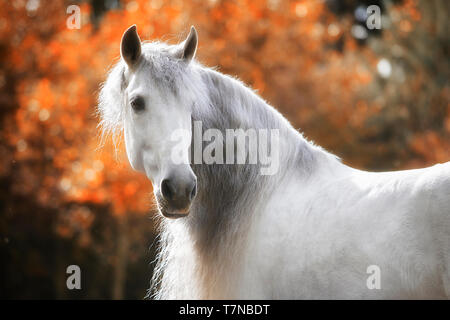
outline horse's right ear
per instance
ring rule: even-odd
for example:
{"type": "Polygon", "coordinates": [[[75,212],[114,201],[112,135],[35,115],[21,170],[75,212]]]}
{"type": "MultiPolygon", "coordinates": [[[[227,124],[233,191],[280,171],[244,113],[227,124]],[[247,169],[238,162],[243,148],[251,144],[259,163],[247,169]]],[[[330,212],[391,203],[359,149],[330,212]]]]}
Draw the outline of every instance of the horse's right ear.
{"type": "Polygon", "coordinates": [[[136,25],[133,25],[126,30],[122,37],[121,42],[121,55],[124,60],[130,68],[134,67],[138,61],[141,55],[141,42],[136,29],[136,25]]]}

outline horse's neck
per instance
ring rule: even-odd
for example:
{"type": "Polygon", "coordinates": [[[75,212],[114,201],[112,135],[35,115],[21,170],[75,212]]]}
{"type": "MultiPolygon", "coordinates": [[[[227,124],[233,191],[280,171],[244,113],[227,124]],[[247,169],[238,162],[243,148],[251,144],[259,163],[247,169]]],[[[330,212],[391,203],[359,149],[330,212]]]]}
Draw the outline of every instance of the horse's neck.
{"type": "MultiPolygon", "coordinates": [[[[197,242],[200,247],[210,252],[221,241],[220,237],[225,236],[238,231],[257,207],[263,205],[265,199],[270,196],[272,189],[277,186],[284,177],[293,172],[306,175],[313,169],[317,150],[311,145],[276,111],[252,91],[236,80],[209,69],[202,69],[201,76],[203,83],[202,89],[207,92],[202,104],[194,106],[192,116],[194,121],[201,121],[203,130],[214,128],[219,130],[225,135],[225,129],[279,129],[279,159],[278,172],[273,175],[261,175],[260,164],[229,165],[225,164],[194,164],[193,169],[197,176],[199,189],[197,197],[193,205],[190,220],[194,235],[198,236],[197,242]]],[[[226,158],[227,149],[225,147],[223,157],[226,158]]]]}

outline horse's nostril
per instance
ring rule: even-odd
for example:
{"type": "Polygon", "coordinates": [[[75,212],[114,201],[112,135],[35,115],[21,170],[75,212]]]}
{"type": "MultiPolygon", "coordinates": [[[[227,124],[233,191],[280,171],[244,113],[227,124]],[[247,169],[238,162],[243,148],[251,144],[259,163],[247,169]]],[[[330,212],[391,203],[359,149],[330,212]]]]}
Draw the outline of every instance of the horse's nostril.
{"type": "Polygon", "coordinates": [[[190,196],[190,200],[191,200],[196,196],[197,190],[197,185],[195,182],[194,185],[191,191],[190,196]]]}
{"type": "Polygon", "coordinates": [[[189,205],[189,203],[195,196],[197,192],[197,188],[195,180],[188,183],[183,183],[183,181],[177,181],[174,179],[163,179],[160,186],[160,191],[162,196],[171,206],[179,208],[183,208],[189,205]]]}
{"type": "Polygon", "coordinates": [[[170,183],[171,182],[167,179],[164,179],[161,183],[161,191],[162,195],[166,200],[170,200],[173,198],[174,194],[174,190],[170,183]]]}

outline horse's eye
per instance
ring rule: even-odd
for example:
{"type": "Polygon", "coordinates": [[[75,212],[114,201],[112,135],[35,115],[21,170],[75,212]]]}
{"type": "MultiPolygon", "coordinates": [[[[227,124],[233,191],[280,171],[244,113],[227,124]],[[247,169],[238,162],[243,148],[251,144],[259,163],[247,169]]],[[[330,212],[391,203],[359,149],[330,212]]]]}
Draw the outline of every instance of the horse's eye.
{"type": "Polygon", "coordinates": [[[130,101],[131,106],[135,112],[143,111],[145,108],[145,102],[143,98],[141,97],[137,97],[130,101]]]}

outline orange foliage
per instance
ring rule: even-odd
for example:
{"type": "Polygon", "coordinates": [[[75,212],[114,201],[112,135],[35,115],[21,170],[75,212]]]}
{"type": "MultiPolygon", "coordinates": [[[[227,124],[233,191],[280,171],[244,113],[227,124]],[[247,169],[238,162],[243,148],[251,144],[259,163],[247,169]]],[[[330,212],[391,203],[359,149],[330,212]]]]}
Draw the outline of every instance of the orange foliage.
{"type": "MultiPolygon", "coordinates": [[[[68,30],[65,23],[65,6],[60,2],[46,2],[35,11],[26,10],[26,1],[5,2],[0,13],[0,38],[9,50],[5,55],[8,70],[1,70],[13,74],[14,91],[8,99],[14,101],[15,112],[3,119],[2,136],[14,149],[11,154],[4,150],[0,174],[7,174],[13,160],[20,162],[20,169],[13,186],[19,193],[36,194],[41,203],[51,206],[70,201],[110,204],[116,214],[122,215],[128,211],[147,212],[151,206],[151,185],[143,175],[132,172],[120,147],[117,158],[111,141],[99,149],[99,139],[96,126],[95,107],[99,85],[105,78],[106,72],[119,55],[119,44],[122,33],[130,24],[137,24],[142,39],[162,38],[172,43],[181,39],[177,35],[185,34],[191,24],[196,25],[200,35],[199,59],[207,65],[220,67],[222,72],[238,75],[282,111],[292,122],[321,144],[347,157],[352,164],[374,168],[373,156],[390,148],[383,144],[367,145],[363,140],[379,133],[366,122],[381,115],[387,119],[390,115],[383,113],[388,102],[377,98],[367,99],[363,92],[380,81],[376,74],[376,66],[379,56],[370,49],[359,46],[349,34],[351,23],[346,17],[339,20],[329,12],[323,1],[272,1],[272,6],[267,6],[268,1],[155,1],[123,1],[121,9],[107,11],[96,28],[88,19],[92,9],[88,3],[81,3],[82,25],[81,30],[68,30]],[[342,42],[342,51],[335,49],[337,42],[342,42]]],[[[405,159],[399,166],[408,166],[448,160],[450,119],[448,109],[444,116],[445,137],[429,128],[413,134],[405,144],[416,157],[409,163],[405,159]]],[[[408,10],[399,23],[401,33],[413,32],[414,22],[423,19],[415,1],[407,0],[400,9],[408,10]]],[[[411,86],[417,85],[416,91],[420,91],[425,80],[419,72],[411,86]]],[[[405,110],[395,115],[408,117],[409,110],[405,110]]],[[[440,101],[448,99],[448,92],[444,91],[440,101]]],[[[412,154],[399,151],[398,155],[406,157],[412,154]]],[[[387,31],[384,39],[393,39],[387,31]]]]}

